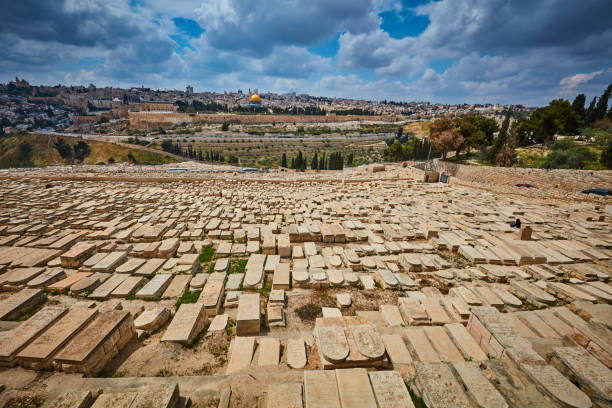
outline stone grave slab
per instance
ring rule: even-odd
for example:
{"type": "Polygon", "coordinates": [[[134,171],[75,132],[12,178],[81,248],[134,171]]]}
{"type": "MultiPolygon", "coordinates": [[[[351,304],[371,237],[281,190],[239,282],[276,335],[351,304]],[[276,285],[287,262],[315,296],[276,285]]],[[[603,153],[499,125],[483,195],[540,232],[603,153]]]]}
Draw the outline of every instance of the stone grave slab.
{"type": "Polygon", "coordinates": [[[166,289],[163,293],[162,298],[179,298],[184,294],[188,287],[190,281],[192,277],[191,275],[176,275],[172,280],[166,289]]]}
{"type": "Polygon", "coordinates": [[[157,274],[143,287],[135,294],[135,298],[146,300],[153,300],[161,297],[161,296],[170,283],[173,278],[173,274],[157,274]]]}
{"type": "Polygon", "coordinates": [[[304,370],[304,394],[305,408],[341,408],[338,388],[335,371],[313,370],[304,370]]]}
{"type": "Polygon", "coordinates": [[[226,374],[228,375],[236,373],[246,369],[250,366],[255,346],[255,337],[236,336],[232,341],[231,348],[230,347],[231,353],[226,374]]]}
{"type": "Polygon", "coordinates": [[[461,385],[454,376],[449,366],[444,363],[429,363],[415,362],[416,376],[414,382],[422,397],[426,405],[431,408],[445,408],[449,407],[460,408],[471,408],[472,406],[461,385]]]}
{"type": "Polygon", "coordinates": [[[402,377],[395,371],[377,371],[368,373],[377,404],[378,408],[414,408],[414,405],[402,377]]]}
{"type": "Polygon", "coordinates": [[[115,298],[125,298],[130,296],[134,294],[146,283],[146,278],[139,276],[129,276],[124,279],[122,283],[116,287],[110,295],[110,297],[115,298]]]}
{"type": "Polygon", "coordinates": [[[238,312],[236,322],[236,334],[239,336],[258,335],[260,331],[260,321],[261,317],[260,304],[260,295],[257,293],[244,293],[240,298],[238,308],[238,312]]]}
{"type": "Polygon", "coordinates": [[[189,304],[181,304],[170,324],[166,330],[161,340],[163,342],[175,342],[180,344],[187,345],[206,327],[208,321],[203,304],[197,303],[191,303],[189,304]]]}
{"type": "Polygon", "coordinates": [[[307,362],[306,350],[303,339],[299,338],[292,338],[287,341],[286,355],[288,366],[294,369],[299,369],[304,368],[307,362]]]}
{"type": "Polygon", "coordinates": [[[281,383],[270,384],[268,387],[266,400],[267,400],[267,408],[276,408],[280,405],[287,408],[303,408],[302,391],[302,383],[294,382],[285,382],[281,383]]]}
{"type": "Polygon", "coordinates": [[[260,367],[271,366],[275,367],[279,365],[280,351],[280,343],[279,339],[270,337],[264,337],[259,340],[258,353],[259,353],[258,360],[258,366],[260,367]]]}
{"type": "Polygon", "coordinates": [[[36,307],[46,300],[46,296],[44,291],[39,289],[28,289],[26,288],[8,296],[7,298],[0,300],[0,320],[12,320],[16,319],[23,314],[36,307]]]}
{"type": "Polygon", "coordinates": [[[452,368],[465,387],[468,395],[475,403],[478,408],[508,408],[506,401],[493,385],[485,376],[480,369],[478,363],[472,362],[458,361],[451,364],[452,368]]]}
{"type": "Polygon", "coordinates": [[[164,325],[166,321],[170,318],[171,314],[169,309],[163,306],[158,306],[156,307],[150,308],[143,311],[134,321],[134,325],[136,329],[141,330],[152,332],[158,329],[164,325]]]}
{"type": "Polygon", "coordinates": [[[94,290],[88,297],[92,299],[101,300],[108,298],[114,290],[126,280],[128,276],[122,274],[114,274],[108,279],[94,290]]]}
{"type": "Polygon", "coordinates": [[[363,368],[353,368],[349,369],[339,369],[335,370],[339,396],[343,408],[354,408],[367,406],[376,407],[376,401],[370,383],[367,371],[363,368]]]}

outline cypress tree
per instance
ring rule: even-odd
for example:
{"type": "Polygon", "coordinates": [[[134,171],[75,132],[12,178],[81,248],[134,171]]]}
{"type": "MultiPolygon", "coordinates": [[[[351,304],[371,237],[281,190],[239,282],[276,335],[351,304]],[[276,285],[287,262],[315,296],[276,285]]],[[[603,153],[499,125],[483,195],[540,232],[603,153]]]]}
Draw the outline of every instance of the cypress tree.
{"type": "Polygon", "coordinates": [[[608,102],[610,97],[612,93],[612,84],[610,84],[603,93],[599,100],[595,109],[594,118],[595,116],[595,121],[603,119],[608,109],[608,102]]]}
{"type": "Polygon", "coordinates": [[[583,122],[585,119],[585,108],[586,98],[585,94],[581,94],[577,95],[572,104],[572,108],[581,119],[583,122]]]}
{"type": "Polygon", "coordinates": [[[281,163],[281,167],[286,168],[287,166],[287,157],[285,153],[282,154],[281,163]]]}
{"type": "Polygon", "coordinates": [[[597,97],[594,97],[586,111],[585,116],[585,124],[587,124],[591,123],[595,121],[595,115],[596,107],[597,97]]]}
{"type": "Polygon", "coordinates": [[[311,162],[311,169],[315,170],[318,169],[318,155],[315,151],[315,153],[311,162]]]}

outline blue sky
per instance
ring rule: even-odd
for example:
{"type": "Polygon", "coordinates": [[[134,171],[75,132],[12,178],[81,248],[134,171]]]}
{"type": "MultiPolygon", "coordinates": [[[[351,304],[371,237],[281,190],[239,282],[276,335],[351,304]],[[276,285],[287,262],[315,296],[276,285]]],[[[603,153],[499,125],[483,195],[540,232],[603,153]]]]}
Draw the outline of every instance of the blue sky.
{"type": "Polygon", "coordinates": [[[22,0],[4,3],[0,19],[0,81],[5,82],[19,76],[38,84],[95,84],[99,86],[145,86],[164,89],[183,89],[189,83],[198,91],[211,90],[217,91],[256,88],[261,91],[306,93],[328,96],[450,103],[520,103],[533,106],[545,104],[553,98],[573,99],[576,94],[599,95],[612,79],[612,1],[584,0],[579,3],[565,0],[320,0],[90,0],[22,0]]]}

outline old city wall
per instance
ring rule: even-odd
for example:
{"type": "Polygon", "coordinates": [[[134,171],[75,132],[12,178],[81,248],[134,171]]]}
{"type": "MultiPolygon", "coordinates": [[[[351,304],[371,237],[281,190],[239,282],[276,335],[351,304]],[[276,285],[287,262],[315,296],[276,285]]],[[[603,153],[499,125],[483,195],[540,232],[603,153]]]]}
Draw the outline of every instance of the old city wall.
{"type": "Polygon", "coordinates": [[[324,123],[358,121],[377,121],[394,122],[400,120],[395,116],[390,115],[374,116],[350,115],[337,115],[331,114],[324,116],[296,115],[248,115],[226,114],[198,114],[176,113],[154,112],[129,112],[130,126],[136,128],[170,127],[178,124],[189,123],[193,123],[214,124],[226,122],[232,124],[286,123],[324,123]]]}

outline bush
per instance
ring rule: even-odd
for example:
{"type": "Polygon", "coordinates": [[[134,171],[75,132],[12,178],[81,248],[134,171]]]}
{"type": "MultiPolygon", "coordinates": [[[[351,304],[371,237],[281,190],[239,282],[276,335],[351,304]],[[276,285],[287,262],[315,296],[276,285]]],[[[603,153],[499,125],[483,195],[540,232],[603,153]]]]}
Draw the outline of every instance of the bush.
{"type": "Polygon", "coordinates": [[[612,169],[612,139],[609,139],[607,143],[603,149],[601,153],[600,162],[602,165],[609,169],[612,169]]]}
{"type": "Polygon", "coordinates": [[[596,154],[587,147],[585,146],[577,146],[567,150],[554,150],[548,154],[542,166],[543,168],[550,169],[581,169],[585,167],[588,162],[596,160],[596,154]]]}

